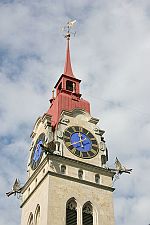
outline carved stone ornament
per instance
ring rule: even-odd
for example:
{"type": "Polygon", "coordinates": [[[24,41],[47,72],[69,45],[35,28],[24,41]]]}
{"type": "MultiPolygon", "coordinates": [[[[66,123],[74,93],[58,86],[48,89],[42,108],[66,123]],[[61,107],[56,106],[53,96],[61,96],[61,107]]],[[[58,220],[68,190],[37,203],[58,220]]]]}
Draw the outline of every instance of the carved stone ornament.
{"type": "Polygon", "coordinates": [[[57,132],[57,137],[62,138],[63,138],[63,132],[59,130],[57,132]]]}
{"type": "Polygon", "coordinates": [[[100,144],[100,149],[101,151],[105,151],[106,150],[106,146],[104,142],[101,141],[100,144]]]}
{"type": "Polygon", "coordinates": [[[64,119],[61,119],[61,123],[65,125],[67,125],[70,121],[70,120],[66,118],[62,118],[64,119]]]}
{"type": "Polygon", "coordinates": [[[97,127],[94,128],[95,134],[97,134],[101,136],[106,132],[103,130],[101,130],[97,127]]]}
{"type": "Polygon", "coordinates": [[[76,206],[77,206],[76,202],[73,200],[67,204],[67,208],[69,208],[71,210],[76,210],[76,206]]]}

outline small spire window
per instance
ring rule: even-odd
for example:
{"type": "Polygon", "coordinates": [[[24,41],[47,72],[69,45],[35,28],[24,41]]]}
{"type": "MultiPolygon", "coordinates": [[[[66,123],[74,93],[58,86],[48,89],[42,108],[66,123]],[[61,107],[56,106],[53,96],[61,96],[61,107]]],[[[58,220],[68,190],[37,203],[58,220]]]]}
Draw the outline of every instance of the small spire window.
{"type": "Polygon", "coordinates": [[[74,86],[72,81],[67,80],[66,83],[66,90],[68,90],[72,92],[73,92],[74,86]]]}

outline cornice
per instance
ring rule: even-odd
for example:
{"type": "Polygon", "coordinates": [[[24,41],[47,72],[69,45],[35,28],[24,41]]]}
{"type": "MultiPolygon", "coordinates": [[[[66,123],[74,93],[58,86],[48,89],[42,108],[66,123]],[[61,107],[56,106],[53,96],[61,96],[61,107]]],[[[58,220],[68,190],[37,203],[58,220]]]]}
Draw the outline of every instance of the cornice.
{"type": "Polygon", "coordinates": [[[63,110],[60,116],[60,122],[64,115],[66,115],[72,117],[74,117],[74,115],[82,114],[83,115],[87,115],[89,118],[88,122],[92,123],[96,125],[99,121],[99,119],[93,117],[87,112],[83,109],[79,108],[76,108],[70,111],[64,110],[63,110]]]}
{"type": "Polygon", "coordinates": [[[23,187],[21,192],[24,193],[29,186],[32,182],[37,176],[39,173],[43,168],[46,164],[47,162],[48,164],[48,160],[49,160],[47,156],[46,156],[36,169],[30,177],[26,182],[24,186],[23,187]]]}
{"type": "Polygon", "coordinates": [[[78,178],[72,177],[67,175],[59,174],[61,173],[56,173],[51,171],[47,171],[47,172],[37,185],[29,195],[23,202],[20,206],[20,208],[22,208],[32,195],[40,185],[46,178],[47,176],[51,176],[60,177],[58,178],[69,180],[74,182],[79,183],[90,186],[100,189],[105,190],[112,192],[116,189],[115,188],[99,184],[94,183],[86,180],[82,180],[78,178]]]}
{"type": "Polygon", "coordinates": [[[62,156],[58,155],[54,155],[54,154],[52,155],[48,155],[48,156],[50,160],[55,159],[55,160],[60,162],[63,163],[61,162],[66,162],[66,164],[71,165],[75,167],[80,167],[84,169],[92,172],[99,173],[103,175],[110,176],[108,177],[113,177],[115,174],[115,172],[113,172],[108,169],[104,168],[94,165],[90,164],[86,162],[84,162],[77,160],[62,156]]]}
{"type": "MultiPolygon", "coordinates": [[[[77,160],[62,156],[58,155],[50,155],[50,154],[46,156],[36,169],[31,176],[27,181],[22,189],[22,194],[24,193],[43,168],[46,164],[47,163],[49,163],[50,159],[53,163],[53,161],[58,162],[61,164],[69,165],[74,167],[83,169],[84,170],[89,171],[103,175],[107,176],[112,177],[115,175],[115,172],[113,172],[108,169],[107,169],[100,167],[84,162],[79,161],[77,160]]],[[[54,176],[59,177],[63,177],[61,178],[72,180],[76,182],[81,182],[86,184],[89,185],[100,188],[112,191],[114,191],[114,188],[107,186],[94,183],[89,181],[83,180],[81,180],[77,178],[72,177],[68,175],[63,175],[59,173],[50,171],[48,170],[47,172],[40,181],[35,188],[30,194],[27,199],[32,195],[32,194],[45,178],[47,175],[47,173],[54,176]]],[[[27,201],[26,199],[25,201],[27,201]]],[[[24,204],[23,202],[22,204],[24,204]]]]}
{"type": "Polygon", "coordinates": [[[94,165],[84,162],[73,159],[66,157],[58,155],[53,154],[49,155],[51,154],[47,155],[39,165],[35,171],[33,173],[26,183],[22,190],[23,193],[32,182],[42,169],[45,165],[45,164],[49,162],[49,160],[60,162],[62,164],[71,165],[69,166],[79,167],[85,170],[86,170],[104,175],[111,177],[113,177],[115,174],[115,172],[113,172],[108,169],[107,169],[94,165]]]}
{"type": "Polygon", "coordinates": [[[66,77],[65,78],[70,80],[79,82],[80,84],[81,80],[74,77],[71,77],[67,75],[63,74],[62,74],[54,87],[55,88],[56,88],[62,78],[62,77],[66,77]]]}

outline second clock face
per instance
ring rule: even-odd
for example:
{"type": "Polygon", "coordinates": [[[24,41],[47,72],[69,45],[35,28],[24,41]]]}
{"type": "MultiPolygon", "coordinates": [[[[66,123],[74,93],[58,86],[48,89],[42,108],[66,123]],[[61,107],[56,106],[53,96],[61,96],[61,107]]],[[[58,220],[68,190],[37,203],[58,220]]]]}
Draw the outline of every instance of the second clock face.
{"type": "Polygon", "coordinates": [[[45,134],[43,133],[41,133],[38,138],[34,146],[33,151],[31,157],[31,162],[30,160],[31,167],[33,170],[37,167],[40,162],[40,161],[42,157],[43,152],[42,149],[41,144],[43,144],[45,139],[45,134]]]}
{"type": "Polygon", "coordinates": [[[92,158],[97,155],[99,150],[97,141],[96,139],[91,132],[86,129],[82,127],[76,126],[71,126],[73,127],[69,127],[64,131],[63,138],[64,142],[66,146],[69,150],[70,152],[79,157],[89,159],[87,158],[92,158]]]}

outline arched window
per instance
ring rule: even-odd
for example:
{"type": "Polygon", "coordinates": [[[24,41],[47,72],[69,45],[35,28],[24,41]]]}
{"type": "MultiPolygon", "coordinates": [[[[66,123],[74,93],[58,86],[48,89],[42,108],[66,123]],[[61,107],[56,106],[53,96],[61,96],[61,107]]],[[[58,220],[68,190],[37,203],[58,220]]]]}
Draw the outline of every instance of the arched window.
{"type": "Polygon", "coordinates": [[[83,179],[83,170],[79,169],[78,174],[79,179],[83,179]]]}
{"type": "Polygon", "coordinates": [[[33,225],[33,215],[34,214],[30,213],[27,225],[33,225]]]}
{"type": "Polygon", "coordinates": [[[86,202],[88,203],[85,203],[83,207],[82,212],[83,225],[93,225],[93,208],[91,203],[90,202],[86,202]]]}
{"type": "Polygon", "coordinates": [[[66,205],[66,225],[77,225],[77,204],[74,198],[72,198],[69,200],[68,201],[66,205]]]}
{"type": "Polygon", "coordinates": [[[39,225],[40,223],[40,206],[38,204],[35,212],[35,225],[39,225]]]}
{"type": "Polygon", "coordinates": [[[95,177],[95,183],[100,184],[100,178],[99,174],[96,174],[95,177]]]}
{"type": "Polygon", "coordinates": [[[61,165],[61,172],[62,174],[66,174],[66,166],[65,165],[61,165]]]}

